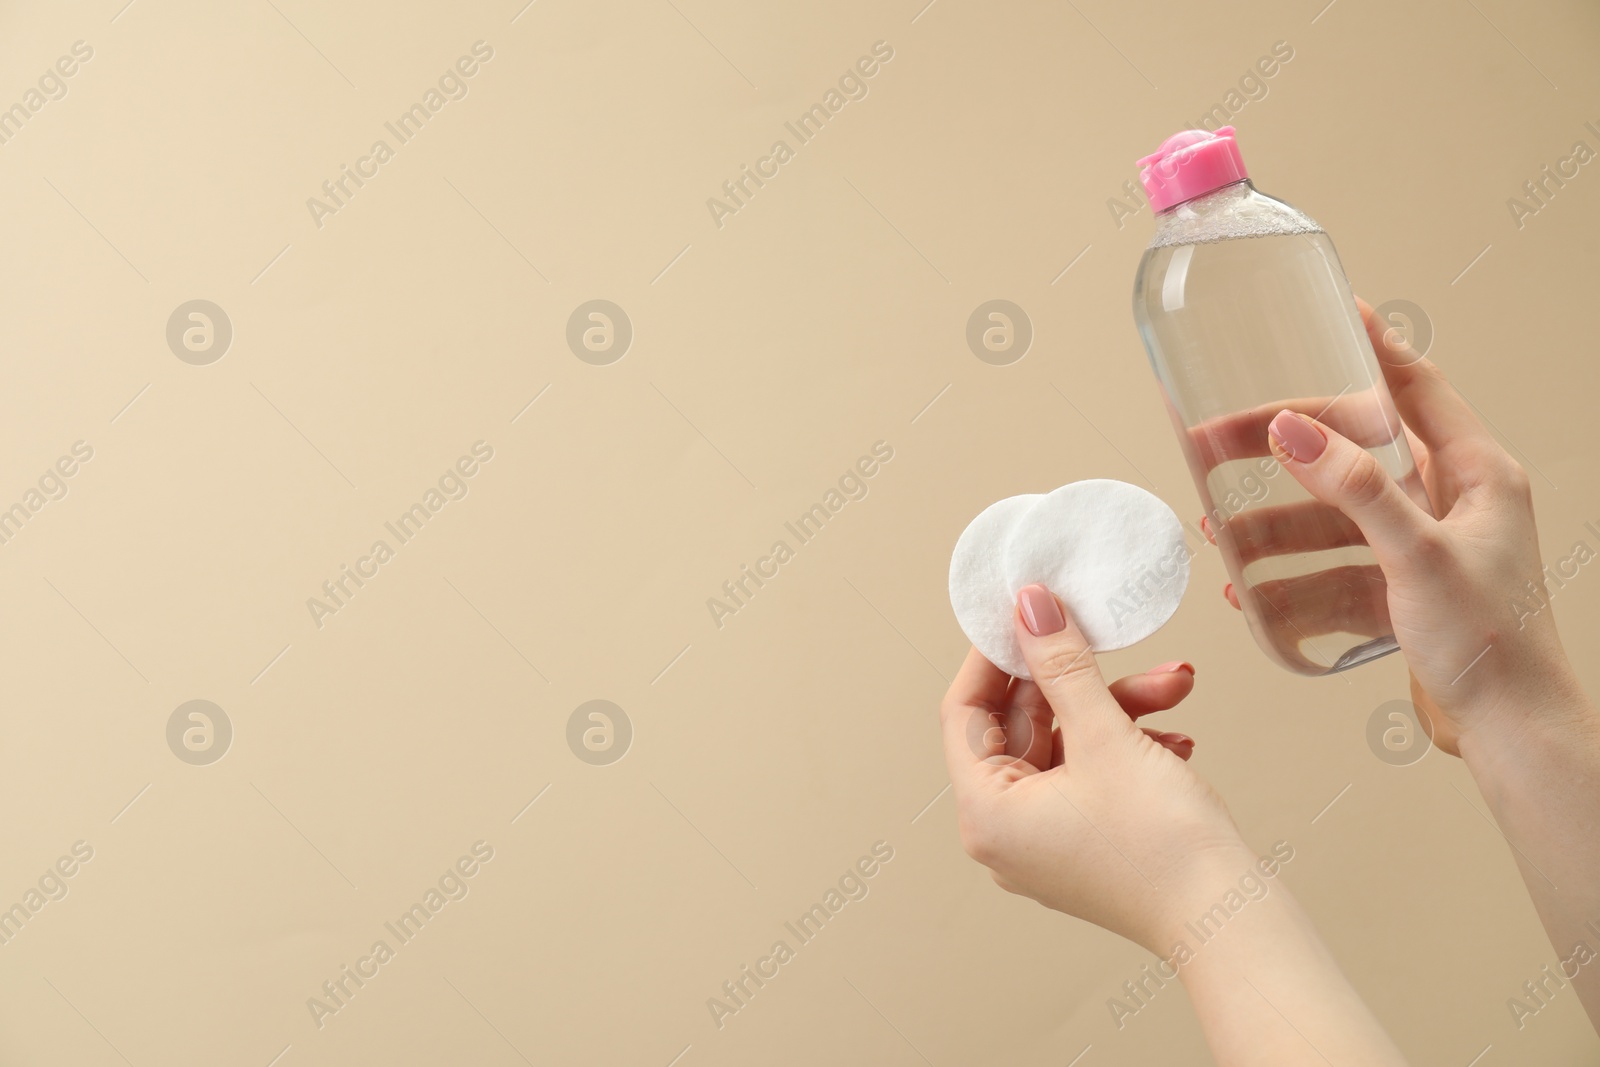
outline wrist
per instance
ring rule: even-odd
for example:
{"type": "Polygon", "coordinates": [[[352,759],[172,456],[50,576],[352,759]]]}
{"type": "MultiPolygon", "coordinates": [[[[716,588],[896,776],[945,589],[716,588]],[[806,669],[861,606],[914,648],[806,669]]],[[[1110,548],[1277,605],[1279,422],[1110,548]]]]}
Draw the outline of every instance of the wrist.
{"type": "Polygon", "coordinates": [[[1476,737],[1481,752],[1527,729],[1541,727],[1551,720],[1563,723],[1589,704],[1567,656],[1552,631],[1548,640],[1514,640],[1515,635],[1492,643],[1478,658],[1484,662],[1461,673],[1452,683],[1428,689],[1428,695],[1453,720],[1457,736],[1471,744],[1476,737]]]}
{"type": "Polygon", "coordinates": [[[1476,709],[1457,738],[1460,755],[1479,784],[1486,785],[1522,771],[1531,765],[1530,756],[1541,751],[1574,751],[1600,744],[1600,717],[1574,677],[1564,670],[1536,688],[1530,686],[1514,696],[1503,697],[1476,709]]]}
{"type": "Polygon", "coordinates": [[[1283,867],[1294,859],[1294,847],[1281,840],[1259,855],[1241,840],[1197,855],[1174,890],[1163,894],[1165,905],[1143,941],[1143,946],[1165,961],[1177,954],[1176,966],[1227,925],[1246,913],[1266,911],[1269,898],[1287,896],[1287,891],[1278,878],[1283,867]]]}

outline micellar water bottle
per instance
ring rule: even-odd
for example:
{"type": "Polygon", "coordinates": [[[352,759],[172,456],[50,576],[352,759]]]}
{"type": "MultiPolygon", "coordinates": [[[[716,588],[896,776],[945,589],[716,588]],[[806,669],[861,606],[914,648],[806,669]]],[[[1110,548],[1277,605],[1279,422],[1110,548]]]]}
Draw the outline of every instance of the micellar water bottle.
{"type": "Polygon", "coordinates": [[[1344,515],[1312,498],[1274,459],[1268,444],[1267,424],[1283,408],[1312,416],[1369,450],[1421,508],[1430,505],[1334,245],[1320,226],[1304,213],[1253,188],[1229,126],[1215,131],[1187,130],[1168,138],[1156,153],[1138,161],[1155,218],[1156,232],[1141,261],[1134,288],[1133,311],[1210,524],[1251,632],[1266,654],[1291,671],[1316,676],[1343,670],[1396,650],[1383,575],[1359,531],[1344,515]]]}

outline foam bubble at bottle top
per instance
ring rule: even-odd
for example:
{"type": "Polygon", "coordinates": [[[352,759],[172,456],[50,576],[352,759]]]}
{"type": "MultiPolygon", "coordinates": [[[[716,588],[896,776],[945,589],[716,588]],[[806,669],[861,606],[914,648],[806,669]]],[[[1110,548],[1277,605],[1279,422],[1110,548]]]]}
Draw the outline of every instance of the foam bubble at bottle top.
{"type": "Polygon", "coordinates": [[[1316,222],[1298,212],[1286,211],[1281,203],[1245,198],[1207,198],[1202,199],[1223,201],[1226,210],[1198,211],[1189,204],[1179,205],[1148,246],[1152,249],[1177,245],[1207,243],[1243,238],[1325,232],[1316,222]]]}

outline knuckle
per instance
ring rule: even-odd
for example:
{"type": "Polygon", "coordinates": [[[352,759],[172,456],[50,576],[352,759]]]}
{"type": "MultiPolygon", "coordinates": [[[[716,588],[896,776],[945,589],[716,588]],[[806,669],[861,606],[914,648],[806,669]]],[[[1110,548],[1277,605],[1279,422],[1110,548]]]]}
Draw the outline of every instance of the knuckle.
{"type": "Polygon", "coordinates": [[[1335,488],[1340,499],[1350,505],[1360,507],[1375,503],[1388,491],[1391,481],[1387,473],[1371,454],[1360,449],[1337,474],[1335,488]]]}
{"type": "Polygon", "coordinates": [[[1056,644],[1047,649],[1036,664],[1035,679],[1047,695],[1056,687],[1076,685],[1083,677],[1098,677],[1098,669],[1094,656],[1087,646],[1080,647],[1070,644],[1056,644]]]}
{"type": "Polygon", "coordinates": [[[1524,466],[1508,454],[1504,454],[1497,467],[1497,481],[1506,493],[1514,499],[1523,500],[1531,499],[1532,491],[1532,482],[1524,466]]]}

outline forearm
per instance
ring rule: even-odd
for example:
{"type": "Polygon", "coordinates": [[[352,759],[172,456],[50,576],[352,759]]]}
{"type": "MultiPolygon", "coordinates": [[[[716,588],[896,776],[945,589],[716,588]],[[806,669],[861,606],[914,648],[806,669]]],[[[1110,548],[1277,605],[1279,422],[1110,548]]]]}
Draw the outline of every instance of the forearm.
{"type": "Polygon", "coordinates": [[[1536,711],[1526,714],[1485,716],[1486,726],[1461,739],[1460,750],[1512,851],[1556,955],[1563,977],[1572,983],[1593,1024],[1600,1030],[1600,717],[1575,683],[1564,680],[1536,711]]]}
{"type": "Polygon", "coordinates": [[[1291,1067],[1337,1063],[1403,1065],[1405,1060],[1345,977],[1308,918],[1283,884],[1273,881],[1266,896],[1246,903],[1220,925],[1197,916],[1174,934],[1189,949],[1189,959],[1179,970],[1217,1063],[1223,1067],[1291,1067]]]}

